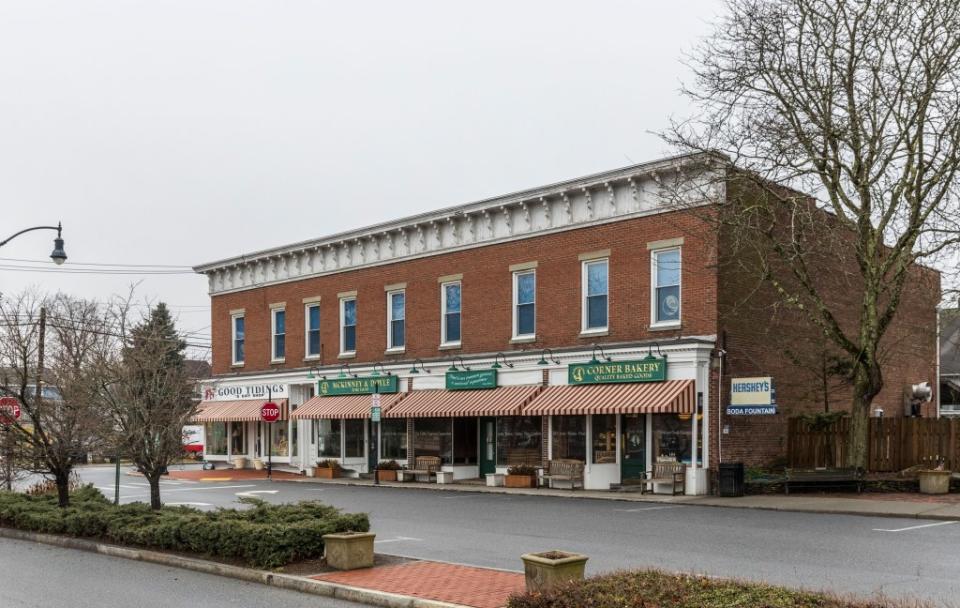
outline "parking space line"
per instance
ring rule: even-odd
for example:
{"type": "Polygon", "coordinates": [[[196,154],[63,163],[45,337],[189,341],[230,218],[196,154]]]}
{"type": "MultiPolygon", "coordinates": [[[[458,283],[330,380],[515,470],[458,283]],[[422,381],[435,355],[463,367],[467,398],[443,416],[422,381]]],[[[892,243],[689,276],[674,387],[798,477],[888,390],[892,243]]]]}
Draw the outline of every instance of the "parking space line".
{"type": "Polygon", "coordinates": [[[898,532],[909,531],[926,528],[948,525],[959,523],[956,521],[943,521],[945,522],[940,522],[920,525],[897,529],[873,529],[873,531],[886,532],[898,532]]]}
{"type": "Polygon", "coordinates": [[[628,509],[613,509],[617,512],[630,513],[646,511],[653,511],[658,510],[671,509],[676,508],[676,505],[670,505],[668,506],[659,506],[638,508],[628,509]]]}

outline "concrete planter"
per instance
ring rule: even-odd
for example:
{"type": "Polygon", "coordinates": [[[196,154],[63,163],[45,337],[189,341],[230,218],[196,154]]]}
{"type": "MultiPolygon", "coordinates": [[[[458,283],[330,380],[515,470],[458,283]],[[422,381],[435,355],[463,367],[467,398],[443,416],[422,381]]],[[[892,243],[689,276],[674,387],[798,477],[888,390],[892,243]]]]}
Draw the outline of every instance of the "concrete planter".
{"type": "Polygon", "coordinates": [[[580,580],[584,579],[585,564],[589,558],[585,555],[556,551],[548,551],[539,553],[525,554],[521,556],[524,566],[526,588],[528,592],[542,592],[570,580],[580,580]]]}
{"type": "Polygon", "coordinates": [[[504,485],[504,479],[505,475],[498,473],[494,473],[492,474],[486,474],[486,485],[492,487],[499,487],[504,485]]]}
{"type": "Polygon", "coordinates": [[[265,469],[265,465],[263,461],[259,458],[254,458],[253,461],[254,469],[259,471],[265,469]]]}
{"type": "Polygon", "coordinates": [[[436,474],[436,480],[438,484],[450,484],[454,483],[454,476],[453,472],[449,471],[438,471],[436,474]]]}
{"type": "Polygon", "coordinates": [[[243,456],[237,456],[232,458],[232,462],[235,469],[241,470],[246,468],[246,463],[247,459],[243,456]]]}
{"type": "Polygon", "coordinates": [[[341,570],[349,570],[372,567],[374,563],[374,533],[340,533],[324,535],[324,556],[328,566],[341,570]]]}
{"type": "Polygon", "coordinates": [[[340,469],[336,469],[328,467],[319,467],[315,469],[315,477],[325,479],[331,479],[340,477],[340,469]]]}
{"type": "Polygon", "coordinates": [[[929,494],[933,495],[949,493],[950,481],[952,475],[952,471],[942,470],[918,470],[920,492],[923,494],[929,494]]]}
{"type": "Polygon", "coordinates": [[[505,487],[514,488],[536,488],[536,477],[531,475],[514,475],[508,474],[505,476],[504,483],[505,487]]]}
{"type": "Polygon", "coordinates": [[[316,471],[315,467],[306,467],[304,471],[306,477],[311,477],[311,478],[316,476],[316,471]]]}

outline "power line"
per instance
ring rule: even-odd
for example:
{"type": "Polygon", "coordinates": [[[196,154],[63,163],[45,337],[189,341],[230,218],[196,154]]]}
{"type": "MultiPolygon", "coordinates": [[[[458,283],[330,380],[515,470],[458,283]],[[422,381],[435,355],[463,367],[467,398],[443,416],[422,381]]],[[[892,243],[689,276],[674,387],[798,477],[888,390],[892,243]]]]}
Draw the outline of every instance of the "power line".
{"type": "MultiPolygon", "coordinates": [[[[138,264],[116,263],[110,263],[76,262],[72,260],[70,262],[71,266],[88,266],[109,267],[132,268],[165,268],[172,269],[191,270],[191,266],[185,265],[155,264],[138,264]]],[[[49,260],[42,260],[0,257],[0,262],[23,262],[45,264],[49,264],[49,260]]]]}
{"type": "Polygon", "coordinates": [[[95,269],[71,268],[69,269],[60,267],[52,268],[8,265],[0,265],[0,270],[12,272],[29,272],[71,274],[108,275],[195,275],[196,273],[191,270],[154,270],[146,269],[142,270],[112,269],[105,269],[101,270],[95,269]]]}

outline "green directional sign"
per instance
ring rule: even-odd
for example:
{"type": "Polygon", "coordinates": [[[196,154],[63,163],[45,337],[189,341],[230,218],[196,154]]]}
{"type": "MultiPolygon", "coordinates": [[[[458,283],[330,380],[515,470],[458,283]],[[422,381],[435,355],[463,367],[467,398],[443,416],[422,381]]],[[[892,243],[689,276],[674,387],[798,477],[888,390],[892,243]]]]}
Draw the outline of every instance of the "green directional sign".
{"type": "Polygon", "coordinates": [[[467,390],[490,389],[497,387],[497,369],[485,369],[478,370],[450,371],[446,373],[445,380],[446,390],[467,390]]]}
{"type": "Polygon", "coordinates": [[[393,375],[383,375],[385,376],[351,377],[318,381],[317,395],[322,396],[332,396],[349,395],[370,394],[377,392],[382,394],[397,393],[399,389],[398,377],[393,375]]]}
{"type": "Polygon", "coordinates": [[[667,362],[665,357],[661,358],[651,356],[640,360],[629,361],[597,362],[568,365],[568,383],[572,385],[616,383],[656,382],[665,381],[667,376],[667,362]]]}

